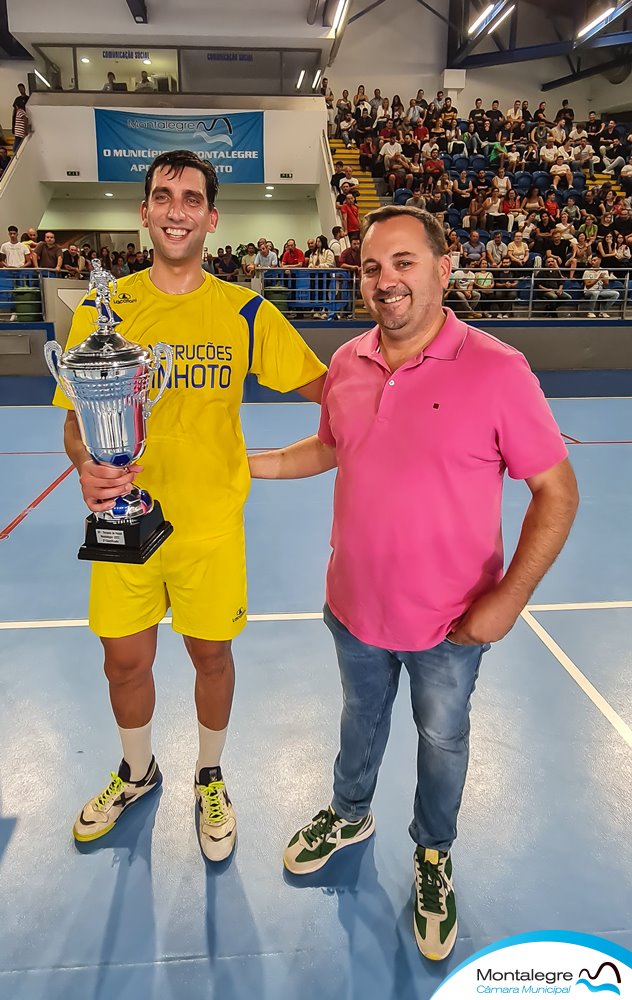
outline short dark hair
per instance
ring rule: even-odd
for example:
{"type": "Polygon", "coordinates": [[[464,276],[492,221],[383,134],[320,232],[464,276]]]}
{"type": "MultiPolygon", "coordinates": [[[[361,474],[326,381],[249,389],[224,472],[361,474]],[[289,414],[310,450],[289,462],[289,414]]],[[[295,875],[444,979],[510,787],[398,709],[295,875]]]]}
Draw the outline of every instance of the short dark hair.
{"type": "Polygon", "coordinates": [[[367,214],[363,219],[361,230],[362,238],[366,237],[368,230],[375,224],[404,216],[408,216],[418,221],[423,227],[433,256],[440,257],[447,254],[447,245],[444,232],[441,225],[432,214],[413,206],[405,206],[387,205],[367,214]]]}
{"type": "Polygon", "coordinates": [[[190,167],[201,172],[205,178],[207,201],[210,210],[214,207],[219,187],[219,183],[215,169],[211,164],[189,150],[166,151],[155,158],[148,169],[145,181],[145,199],[148,200],[150,195],[153,177],[156,170],[165,169],[174,176],[180,176],[185,168],[190,167]]]}
{"type": "Polygon", "coordinates": [[[8,227],[8,232],[13,232],[17,233],[18,232],[18,228],[17,227],[12,225],[8,227]]]}

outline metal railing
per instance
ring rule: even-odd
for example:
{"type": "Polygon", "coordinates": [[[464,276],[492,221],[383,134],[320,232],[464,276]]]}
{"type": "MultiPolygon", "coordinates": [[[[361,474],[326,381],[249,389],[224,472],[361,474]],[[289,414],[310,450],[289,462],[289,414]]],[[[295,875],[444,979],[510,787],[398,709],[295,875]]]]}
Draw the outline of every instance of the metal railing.
{"type": "Polygon", "coordinates": [[[60,277],[61,273],[54,270],[26,268],[21,269],[4,267],[0,269],[0,323],[13,322],[30,323],[43,321],[43,302],[42,279],[48,277],[60,277]]]}
{"type": "Polygon", "coordinates": [[[547,318],[552,320],[572,317],[578,319],[601,317],[615,319],[632,319],[632,282],[630,278],[630,268],[600,268],[609,275],[598,287],[588,288],[583,275],[590,267],[559,268],[553,274],[543,265],[525,268],[487,269],[483,272],[467,266],[453,270],[453,276],[459,270],[472,273],[474,278],[469,289],[458,289],[452,281],[444,299],[460,318],[485,318],[518,320],[547,318]]]}
{"type": "Polygon", "coordinates": [[[263,296],[271,301],[289,318],[338,319],[355,319],[357,306],[362,306],[362,302],[359,298],[359,284],[356,279],[356,272],[338,268],[288,268],[281,266],[259,272],[263,296]]]}

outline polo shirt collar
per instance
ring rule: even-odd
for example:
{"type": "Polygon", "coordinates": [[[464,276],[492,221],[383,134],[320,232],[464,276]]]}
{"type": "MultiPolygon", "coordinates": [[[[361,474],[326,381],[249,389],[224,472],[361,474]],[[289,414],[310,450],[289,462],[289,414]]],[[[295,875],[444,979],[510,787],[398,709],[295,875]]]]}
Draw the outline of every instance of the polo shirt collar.
{"type": "MultiPolygon", "coordinates": [[[[404,367],[411,366],[422,361],[424,357],[431,357],[438,360],[456,360],[467,337],[468,328],[466,324],[457,318],[452,310],[444,307],[445,321],[439,332],[427,347],[417,355],[409,359],[404,367]]],[[[377,324],[363,336],[359,340],[356,350],[357,357],[367,357],[384,364],[379,348],[379,328],[377,324]]]]}

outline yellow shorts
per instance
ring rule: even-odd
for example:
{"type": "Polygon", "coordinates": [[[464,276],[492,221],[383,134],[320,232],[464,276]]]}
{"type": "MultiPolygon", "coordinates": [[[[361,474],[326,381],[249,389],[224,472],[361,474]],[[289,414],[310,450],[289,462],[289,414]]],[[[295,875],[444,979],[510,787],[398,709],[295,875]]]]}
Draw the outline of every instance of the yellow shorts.
{"type": "Polygon", "coordinates": [[[244,524],[240,524],[233,532],[213,539],[183,539],[178,537],[177,529],[144,565],[95,562],[92,567],[89,618],[90,628],[100,637],[117,638],[133,634],[158,624],[171,606],[174,630],[186,636],[220,642],[234,638],[245,627],[247,602],[244,524]]]}

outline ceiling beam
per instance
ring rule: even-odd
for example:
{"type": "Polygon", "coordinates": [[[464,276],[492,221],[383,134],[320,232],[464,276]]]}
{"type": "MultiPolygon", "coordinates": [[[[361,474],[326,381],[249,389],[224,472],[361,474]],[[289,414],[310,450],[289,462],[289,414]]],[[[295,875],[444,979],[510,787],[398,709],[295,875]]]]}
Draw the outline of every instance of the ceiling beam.
{"type": "Polygon", "coordinates": [[[572,49],[572,41],[563,41],[509,50],[501,53],[495,52],[467,56],[458,63],[452,60],[451,68],[456,68],[459,64],[463,69],[474,68],[481,68],[551,57],[566,56],[572,49]]]}
{"type": "Polygon", "coordinates": [[[575,37],[572,47],[577,48],[590,42],[590,40],[599,35],[605,28],[624,14],[632,7],[632,0],[620,0],[611,14],[588,31],[580,36],[575,37]]]}
{"type": "MultiPolygon", "coordinates": [[[[483,19],[474,32],[468,32],[468,36],[466,41],[455,55],[452,61],[452,66],[456,67],[460,66],[487,33],[490,26],[497,20],[499,16],[513,0],[497,0],[492,4],[487,4],[493,8],[488,15],[483,19]]],[[[501,49],[500,56],[507,55],[506,51],[502,51],[502,46],[492,34],[492,39],[498,49],[501,49]]],[[[632,4],[632,0],[628,1],[632,4]]]]}
{"type": "Polygon", "coordinates": [[[145,0],[125,0],[135,22],[138,23],[148,23],[147,7],[146,6],[145,0]]]}
{"type": "Polygon", "coordinates": [[[545,92],[597,75],[611,69],[616,68],[627,61],[624,55],[609,61],[548,82],[541,86],[541,90],[545,92]]]}
{"type": "Polygon", "coordinates": [[[594,49],[616,46],[632,45],[632,31],[623,31],[604,35],[599,35],[590,40],[587,44],[588,47],[594,49]]]}
{"type": "Polygon", "coordinates": [[[378,7],[386,1],[384,0],[373,0],[375,1],[362,10],[350,17],[348,23],[350,24],[354,22],[362,17],[366,14],[378,7]]]}

